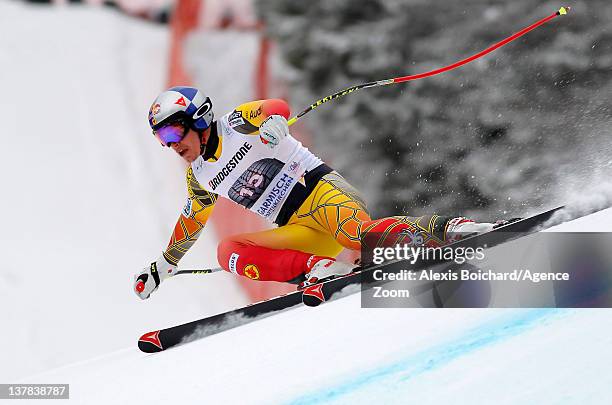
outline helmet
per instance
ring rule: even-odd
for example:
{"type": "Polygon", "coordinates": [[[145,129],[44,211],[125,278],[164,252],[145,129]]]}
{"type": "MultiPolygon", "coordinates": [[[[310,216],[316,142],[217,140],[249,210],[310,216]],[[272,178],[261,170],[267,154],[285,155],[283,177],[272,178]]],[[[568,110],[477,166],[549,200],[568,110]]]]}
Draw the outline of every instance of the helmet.
{"type": "Polygon", "coordinates": [[[148,117],[151,128],[163,144],[180,141],[183,138],[178,134],[168,135],[168,139],[163,139],[157,131],[172,124],[179,124],[185,128],[185,131],[190,128],[199,133],[205,130],[212,124],[213,118],[212,103],[210,98],[196,88],[184,86],[173,87],[161,93],[152,104],[150,108],[148,117]]]}

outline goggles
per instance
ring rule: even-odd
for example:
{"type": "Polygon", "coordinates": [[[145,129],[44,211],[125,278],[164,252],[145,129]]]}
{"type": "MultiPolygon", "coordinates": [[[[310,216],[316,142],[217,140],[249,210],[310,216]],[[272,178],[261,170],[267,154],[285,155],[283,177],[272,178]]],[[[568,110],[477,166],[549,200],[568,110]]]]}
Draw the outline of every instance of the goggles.
{"type": "Polygon", "coordinates": [[[153,131],[153,133],[163,146],[170,146],[171,143],[177,143],[181,141],[187,134],[189,129],[188,127],[179,122],[174,122],[158,129],[153,131]]]}

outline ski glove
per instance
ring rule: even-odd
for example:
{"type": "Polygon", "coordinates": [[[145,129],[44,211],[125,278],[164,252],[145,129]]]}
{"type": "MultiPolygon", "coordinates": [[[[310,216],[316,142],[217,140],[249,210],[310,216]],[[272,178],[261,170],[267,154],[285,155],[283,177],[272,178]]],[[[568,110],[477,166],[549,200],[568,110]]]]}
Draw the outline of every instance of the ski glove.
{"type": "Polygon", "coordinates": [[[282,115],[272,115],[264,120],[259,129],[260,135],[260,141],[272,149],[280,143],[289,133],[287,120],[282,115]]]}
{"type": "Polygon", "coordinates": [[[177,267],[169,263],[162,254],[159,258],[134,276],[134,291],[142,300],[149,298],[152,292],[156,290],[161,282],[167,278],[174,275],[177,271],[177,267]]]}

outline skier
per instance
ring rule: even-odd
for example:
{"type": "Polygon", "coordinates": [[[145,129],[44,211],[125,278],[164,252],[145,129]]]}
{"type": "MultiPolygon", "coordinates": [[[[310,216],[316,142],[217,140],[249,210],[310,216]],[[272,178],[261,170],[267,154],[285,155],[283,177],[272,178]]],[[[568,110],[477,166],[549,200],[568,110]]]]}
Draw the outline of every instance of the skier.
{"type": "Polygon", "coordinates": [[[139,298],[146,299],[165,279],[176,274],[178,263],[199,237],[219,196],[227,198],[278,225],[275,229],[233,236],[220,241],[217,251],[218,261],[224,270],[256,280],[294,283],[303,288],[327,279],[348,274],[357,266],[334,260],[343,248],[358,250],[365,239],[369,246],[389,246],[408,237],[423,245],[432,247],[441,246],[465,235],[489,231],[496,226],[491,223],[479,223],[463,217],[445,217],[434,215],[416,217],[396,216],[372,220],[360,195],[344,178],[306,148],[290,134],[287,121],[290,111],[286,102],[278,99],[260,100],[243,104],[215,121],[213,117],[212,102],[203,92],[191,87],[173,87],[161,93],[151,106],[148,118],[154,134],[163,145],[171,148],[190,164],[186,172],[188,198],[174,229],[168,245],[159,258],[135,275],[134,288],[139,298]]]}

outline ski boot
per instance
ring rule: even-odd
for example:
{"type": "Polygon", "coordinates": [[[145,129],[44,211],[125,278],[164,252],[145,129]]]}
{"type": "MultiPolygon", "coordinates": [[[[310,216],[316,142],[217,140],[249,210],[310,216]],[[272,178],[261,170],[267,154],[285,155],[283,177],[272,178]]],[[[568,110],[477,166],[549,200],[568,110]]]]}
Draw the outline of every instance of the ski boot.
{"type": "Polygon", "coordinates": [[[514,218],[506,220],[499,220],[493,223],[484,222],[480,223],[464,217],[456,217],[449,220],[446,225],[447,242],[454,242],[466,238],[466,237],[480,234],[488,232],[516,221],[520,220],[522,218],[514,218]]]}
{"type": "Polygon", "coordinates": [[[298,289],[302,290],[310,286],[329,280],[349,274],[355,270],[358,266],[342,262],[336,261],[335,259],[315,256],[312,256],[307,263],[308,270],[305,275],[305,280],[299,284],[298,289]]]}

